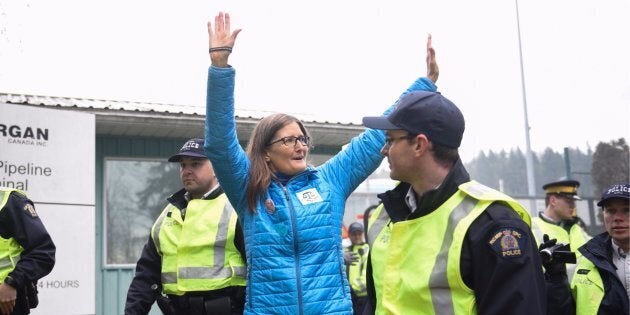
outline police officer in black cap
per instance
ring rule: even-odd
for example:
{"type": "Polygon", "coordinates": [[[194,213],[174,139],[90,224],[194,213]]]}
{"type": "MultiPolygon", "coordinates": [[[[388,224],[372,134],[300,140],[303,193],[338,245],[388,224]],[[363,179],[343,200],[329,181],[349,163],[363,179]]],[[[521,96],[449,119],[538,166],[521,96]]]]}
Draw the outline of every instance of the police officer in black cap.
{"type": "MultiPolygon", "coordinates": [[[[560,180],[544,184],[543,188],[546,194],[545,203],[546,208],[542,211],[540,211],[537,217],[532,218],[532,230],[538,244],[544,243],[543,235],[548,235],[549,239],[556,239],[556,243],[568,243],[572,251],[577,253],[577,248],[583,245],[591,238],[579,223],[576,214],[576,200],[580,200],[578,194],[579,182],[575,180],[560,180]]],[[[567,276],[571,279],[575,265],[573,264],[567,264],[567,276]]]]}
{"type": "Polygon", "coordinates": [[[546,310],[546,292],[540,257],[530,229],[530,217],[528,211],[511,197],[471,179],[460,158],[458,149],[461,143],[465,127],[464,117],[457,106],[439,93],[418,91],[405,94],[388,116],[363,117],[365,127],[385,130],[385,144],[381,152],[389,161],[391,178],[401,182],[396,188],[378,195],[382,203],[371,216],[367,231],[370,250],[366,280],[368,285],[368,301],[364,314],[417,314],[424,313],[447,314],[544,314],[546,310]]]}
{"type": "Polygon", "coordinates": [[[606,231],[594,237],[578,249],[582,256],[578,263],[570,287],[566,284],[562,291],[562,283],[557,283],[557,289],[553,293],[559,302],[549,314],[613,314],[626,315],[630,313],[630,259],[628,255],[630,251],[630,183],[619,183],[608,187],[603,192],[601,198],[597,204],[602,209],[606,231]]]}
{"type": "MultiPolygon", "coordinates": [[[[347,253],[351,254],[354,260],[348,263],[347,264],[346,269],[351,292],[351,298],[353,306],[353,314],[362,314],[365,305],[367,301],[366,274],[367,262],[369,251],[369,245],[365,243],[364,234],[364,227],[360,222],[355,222],[350,225],[348,229],[351,245],[347,249],[347,253]]],[[[343,256],[347,256],[345,252],[343,256]]]]}
{"type": "Polygon", "coordinates": [[[603,210],[604,223],[606,231],[598,235],[579,248],[579,252],[583,255],[577,266],[577,271],[571,284],[571,288],[576,304],[576,314],[630,314],[630,304],[630,252],[630,183],[619,183],[605,189],[600,200],[597,204],[603,210]]]}
{"type": "Polygon", "coordinates": [[[246,269],[245,264],[245,251],[242,231],[235,212],[219,184],[212,166],[203,149],[204,139],[195,138],[187,141],[177,154],[170,157],[167,161],[180,163],[180,176],[183,188],[168,198],[168,204],[154,224],[148,240],[137,263],[135,276],[128,290],[125,311],[126,315],[147,315],[156,300],[163,313],[169,315],[226,315],[239,314],[243,312],[246,269]]]}
{"type": "Polygon", "coordinates": [[[38,280],[51,272],[55,263],[55,257],[56,247],[34,208],[34,204],[22,190],[5,187],[0,187],[0,314],[10,314],[14,315],[29,314],[31,308],[36,307],[38,302],[36,284],[38,280]]]}

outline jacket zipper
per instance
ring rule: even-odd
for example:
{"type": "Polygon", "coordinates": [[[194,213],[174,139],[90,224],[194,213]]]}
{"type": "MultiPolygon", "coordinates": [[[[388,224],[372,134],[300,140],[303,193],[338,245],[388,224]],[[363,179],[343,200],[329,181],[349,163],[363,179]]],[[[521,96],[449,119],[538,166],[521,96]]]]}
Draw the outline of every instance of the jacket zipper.
{"type": "MultiPolygon", "coordinates": [[[[347,272],[348,272],[347,268],[345,273],[344,271],[343,252],[342,244],[338,244],[336,245],[338,253],[341,249],[342,256],[339,259],[341,260],[339,264],[339,274],[341,281],[342,285],[344,282],[345,278],[351,290],[351,287],[347,272]]],[[[342,288],[341,290],[345,299],[347,296],[345,288],[342,288]]]]}
{"type": "Polygon", "coordinates": [[[291,203],[289,195],[287,190],[285,186],[282,186],[285,196],[288,205],[289,205],[291,216],[291,220],[293,235],[294,250],[295,266],[298,294],[298,299],[299,315],[303,314],[302,288],[301,282],[300,265],[298,250],[297,230],[296,223],[295,210],[292,203],[291,203]]]}
{"type": "MultiPolygon", "coordinates": [[[[252,298],[251,289],[251,285],[248,285],[251,283],[252,265],[251,265],[253,260],[250,258],[251,254],[246,256],[248,261],[247,264],[247,286],[246,284],[247,295],[249,307],[253,310],[252,298]]],[[[250,253],[252,252],[254,251],[250,251],[250,253]]]]}

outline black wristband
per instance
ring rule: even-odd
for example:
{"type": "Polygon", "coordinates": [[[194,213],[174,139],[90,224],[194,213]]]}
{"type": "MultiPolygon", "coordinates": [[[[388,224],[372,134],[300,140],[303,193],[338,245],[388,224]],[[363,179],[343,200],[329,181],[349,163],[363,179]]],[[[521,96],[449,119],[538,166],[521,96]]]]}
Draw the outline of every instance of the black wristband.
{"type": "Polygon", "coordinates": [[[209,53],[215,52],[218,51],[226,51],[230,53],[232,52],[232,47],[229,47],[225,46],[223,47],[212,47],[209,49],[209,53]]]}

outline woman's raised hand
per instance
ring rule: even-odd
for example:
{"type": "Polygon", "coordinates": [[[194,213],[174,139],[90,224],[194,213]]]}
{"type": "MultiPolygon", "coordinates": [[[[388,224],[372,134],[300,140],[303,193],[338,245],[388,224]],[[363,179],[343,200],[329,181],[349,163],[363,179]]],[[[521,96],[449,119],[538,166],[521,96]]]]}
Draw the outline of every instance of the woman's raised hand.
{"type": "Polygon", "coordinates": [[[232,32],[230,22],[230,16],[228,13],[220,12],[215,18],[214,27],[213,29],[211,21],[207,23],[209,38],[209,51],[212,65],[218,67],[227,67],[229,54],[231,53],[237,36],[242,29],[237,29],[232,32]]]}
{"type": "Polygon", "coordinates": [[[427,44],[427,53],[426,57],[427,69],[427,77],[433,81],[435,84],[439,76],[439,68],[436,61],[434,48],[432,46],[432,38],[431,34],[428,35],[427,44]]]}

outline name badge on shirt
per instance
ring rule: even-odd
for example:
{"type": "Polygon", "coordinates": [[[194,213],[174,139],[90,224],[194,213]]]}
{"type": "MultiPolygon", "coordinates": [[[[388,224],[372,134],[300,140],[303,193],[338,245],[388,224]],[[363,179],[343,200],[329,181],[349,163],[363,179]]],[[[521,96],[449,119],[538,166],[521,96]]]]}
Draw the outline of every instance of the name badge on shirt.
{"type": "Polygon", "coordinates": [[[306,205],[314,203],[323,201],[316,188],[312,188],[299,192],[296,193],[297,198],[298,198],[302,205],[306,205]]]}

